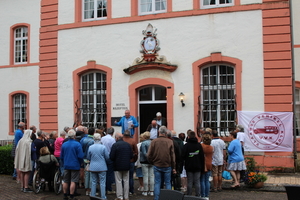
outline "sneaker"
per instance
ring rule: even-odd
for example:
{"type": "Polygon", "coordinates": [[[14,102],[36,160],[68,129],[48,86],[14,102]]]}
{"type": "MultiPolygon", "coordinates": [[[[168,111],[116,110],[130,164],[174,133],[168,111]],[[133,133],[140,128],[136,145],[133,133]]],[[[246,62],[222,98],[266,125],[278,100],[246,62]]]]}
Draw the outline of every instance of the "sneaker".
{"type": "Polygon", "coordinates": [[[129,196],[133,196],[133,193],[129,192],[129,196]]]}
{"type": "Polygon", "coordinates": [[[151,196],[154,196],[154,192],[149,192],[150,197],[151,196]]]}
{"type": "Polygon", "coordinates": [[[108,196],[109,195],[114,194],[116,194],[116,192],[112,190],[113,191],[107,191],[108,196]]]}
{"type": "Polygon", "coordinates": [[[24,188],[21,188],[21,192],[25,191],[24,190],[24,188]]]}
{"type": "Polygon", "coordinates": [[[29,192],[33,192],[34,191],[29,188],[24,188],[23,192],[25,193],[29,192]]]}
{"type": "Polygon", "coordinates": [[[147,192],[142,192],[142,193],[143,196],[147,196],[148,195],[147,192]]]}
{"type": "Polygon", "coordinates": [[[86,191],[86,196],[89,196],[90,194],[90,192],[88,191],[86,191]]]}

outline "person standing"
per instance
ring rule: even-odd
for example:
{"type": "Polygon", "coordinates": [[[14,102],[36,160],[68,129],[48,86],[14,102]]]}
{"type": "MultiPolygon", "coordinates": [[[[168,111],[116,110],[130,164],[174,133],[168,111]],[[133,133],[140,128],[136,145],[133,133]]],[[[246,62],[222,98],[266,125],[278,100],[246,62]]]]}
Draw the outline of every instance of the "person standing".
{"type": "Polygon", "coordinates": [[[155,120],[156,120],[157,124],[160,126],[166,126],[167,128],[167,121],[165,117],[162,117],[162,116],[161,112],[157,112],[156,114],[156,118],[152,119],[155,120]]]}
{"type": "Polygon", "coordinates": [[[240,171],[242,170],[246,170],[246,166],[243,155],[240,141],[235,137],[237,137],[237,133],[233,131],[230,134],[231,139],[233,139],[230,143],[228,149],[228,154],[229,158],[228,159],[228,163],[227,170],[229,170],[233,178],[234,182],[234,184],[230,187],[235,188],[240,186],[239,181],[240,183],[240,171]]]}
{"type": "Polygon", "coordinates": [[[123,135],[120,133],[116,133],[116,143],[112,145],[112,146],[109,158],[114,162],[114,170],[116,186],[116,194],[117,198],[114,200],[124,200],[122,199],[128,200],[129,198],[129,179],[130,161],[133,157],[133,153],[132,148],[129,143],[123,141],[123,135]]]}
{"type": "MultiPolygon", "coordinates": [[[[114,176],[113,161],[109,159],[108,159],[107,163],[108,171],[107,169],[106,180],[106,190],[107,194],[115,194],[115,191],[112,190],[112,184],[114,181],[114,176]]],[[[109,155],[111,151],[112,145],[116,142],[115,138],[112,137],[114,133],[114,129],[113,127],[109,127],[108,129],[107,127],[107,135],[101,138],[101,140],[102,144],[106,147],[108,154],[109,155]]]]}
{"type": "Polygon", "coordinates": [[[60,133],[60,137],[59,137],[55,140],[54,147],[54,155],[58,161],[59,162],[59,166],[62,177],[63,175],[63,170],[64,172],[63,164],[60,158],[61,148],[66,135],[66,132],[65,131],[61,131],[60,133]]]}
{"type": "Polygon", "coordinates": [[[33,125],[31,127],[30,125],[30,130],[32,130],[31,136],[30,136],[33,142],[37,137],[36,136],[36,132],[37,128],[33,125]]]}
{"type": "MultiPolygon", "coordinates": [[[[94,141],[93,136],[95,132],[95,129],[93,128],[89,128],[88,131],[88,135],[80,140],[80,143],[82,147],[84,155],[83,160],[84,158],[84,168],[86,167],[87,163],[88,163],[87,158],[88,151],[90,146],[94,144],[94,141]]],[[[92,176],[91,172],[87,171],[84,171],[84,184],[86,192],[86,195],[89,195],[91,188],[91,184],[92,176]]]]}
{"type": "Polygon", "coordinates": [[[135,133],[134,128],[138,127],[139,125],[139,124],[134,116],[130,115],[130,111],[128,110],[125,111],[125,116],[123,116],[119,122],[115,121],[115,125],[118,126],[122,126],[122,133],[123,135],[125,131],[128,130],[130,131],[130,137],[133,137],[134,133],[135,133]]]}
{"type": "Polygon", "coordinates": [[[135,165],[135,163],[137,160],[138,153],[137,144],[134,139],[130,137],[130,132],[127,130],[126,130],[123,135],[123,141],[124,141],[130,144],[133,153],[133,157],[130,161],[129,181],[129,189],[130,195],[133,195],[134,193],[134,181],[133,176],[135,165]]]}
{"type": "MultiPolygon", "coordinates": [[[[236,128],[237,135],[237,139],[241,142],[242,152],[244,156],[244,148],[245,138],[244,127],[241,125],[237,125],[236,128]]],[[[240,182],[243,182],[244,181],[245,171],[246,170],[241,170],[240,175],[241,179],[240,177],[240,182]]]]}
{"type": "MultiPolygon", "coordinates": [[[[13,157],[15,157],[15,150],[17,146],[19,141],[23,136],[25,127],[25,123],[23,122],[19,122],[18,127],[19,128],[15,131],[14,138],[13,154],[13,157]]],[[[13,178],[14,180],[18,179],[17,181],[19,181],[19,177],[21,177],[18,175],[20,175],[17,169],[15,168],[14,167],[13,178]]]]}
{"type": "Polygon", "coordinates": [[[141,142],[140,153],[140,162],[142,166],[143,178],[144,191],[142,193],[143,196],[147,196],[149,194],[150,196],[154,196],[154,178],[153,165],[149,163],[147,158],[148,150],[150,146],[151,141],[150,138],[150,132],[146,132],[144,134],[143,133],[145,141],[141,142]]]}
{"type": "Polygon", "coordinates": [[[75,139],[75,131],[73,130],[69,130],[68,132],[68,136],[69,140],[67,142],[63,143],[61,151],[61,158],[64,164],[64,172],[63,181],[64,181],[63,185],[64,199],[67,200],[69,199],[67,194],[70,187],[70,194],[71,200],[76,200],[76,198],[74,198],[74,194],[76,186],[76,185],[79,181],[80,171],[80,166],[83,161],[83,156],[84,156],[83,152],[82,147],[79,142],[78,143],[75,139]]]}
{"type": "Polygon", "coordinates": [[[160,125],[157,124],[156,120],[152,120],[151,124],[149,125],[148,126],[146,130],[148,132],[150,132],[150,138],[151,140],[156,139],[159,135],[159,131],[160,125]]]}
{"type": "Polygon", "coordinates": [[[208,199],[209,199],[210,185],[209,178],[211,174],[212,164],[213,147],[209,144],[211,144],[211,134],[212,133],[208,132],[204,134],[202,138],[203,143],[201,144],[204,152],[205,160],[205,172],[201,174],[200,180],[201,186],[201,197],[208,199]]]}
{"type": "Polygon", "coordinates": [[[195,189],[195,196],[200,196],[200,176],[205,170],[205,161],[203,149],[198,140],[196,137],[196,133],[194,131],[190,131],[188,137],[187,142],[184,146],[183,148],[183,152],[182,156],[187,176],[187,195],[192,195],[192,187],[194,183],[195,189]]]}
{"type": "Polygon", "coordinates": [[[19,171],[18,175],[21,183],[21,191],[24,192],[32,192],[32,190],[28,187],[28,183],[30,175],[30,173],[32,169],[31,155],[32,141],[30,137],[32,131],[30,130],[26,130],[23,136],[18,142],[15,153],[15,160],[14,158],[15,168],[19,171]]]}
{"type": "Polygon", "coordinates": [[[211,146],[213,146],[214,150],[213,156],[212,159],[212,171],[213,183],[213,187],[212,191],[215,192],[217,191],[220,192],[222,191],[222,176],[224,160],[224,150],[226,150],[225,142],[221,139],[218,136],[218,132],[214,130],[213,131],[213,138],[211,142],[211,146]]]}
{"type": "MultiPolygon", "coordinates": [[[[107,167],[106,162],[108,161],[109,157],[108,153],[105,146],[101,144],[100,139],[101,141],[101,136],[99,133],[95,133],[94,136],[94,144],[91,145],[88,149],[86,159],[90,161],[90,173],[92,174],[91,195],[89,196],[96,196],[96,188],[98,180],[100,184],[101,199],[106,199],[105,190],[106,175],[107,167]]],[[[91,132],[90,131],[91,127],[89,130],[89,134],[91,132]]]]}
{"type": "Polygon", "coordinates": [[[166,189],[171,189],[171,172],[176,173],[176,166],[175,157],[174,146],[173,141],[167,138],[166,137],[168,129],[164,126],[159,127],[159,137],[153,140],[152,141],[149,148],[148,153],[148,159],[149,163],[154,165],[155,186],[154,187],[154,200],[159,200],[161,182],[164,181],[165,183],[166,189]]]}

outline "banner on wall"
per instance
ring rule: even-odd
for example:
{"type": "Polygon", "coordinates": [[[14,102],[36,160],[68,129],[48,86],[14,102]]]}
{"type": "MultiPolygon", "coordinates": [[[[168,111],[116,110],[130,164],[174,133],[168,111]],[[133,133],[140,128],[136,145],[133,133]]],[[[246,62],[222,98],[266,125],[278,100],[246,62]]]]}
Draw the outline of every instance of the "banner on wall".
{"type": "Polygon", "coordinates": [[[238,111],[238,124],[243,125],[245,135],[244,151],[271,151],[292,152],[293,148],[293,112],[264,112],[242,111],[238,111]]]}

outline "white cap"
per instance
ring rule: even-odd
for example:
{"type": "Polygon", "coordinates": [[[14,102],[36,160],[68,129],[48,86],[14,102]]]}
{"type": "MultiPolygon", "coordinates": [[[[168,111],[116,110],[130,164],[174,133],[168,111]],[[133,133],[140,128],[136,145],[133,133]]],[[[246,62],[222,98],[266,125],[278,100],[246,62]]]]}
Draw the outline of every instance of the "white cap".
{"type": "Polygon", "coordinates": [[[156,116],[162,116],[162,115],[159,111],[158,113],[157,111],[156,116]]]}

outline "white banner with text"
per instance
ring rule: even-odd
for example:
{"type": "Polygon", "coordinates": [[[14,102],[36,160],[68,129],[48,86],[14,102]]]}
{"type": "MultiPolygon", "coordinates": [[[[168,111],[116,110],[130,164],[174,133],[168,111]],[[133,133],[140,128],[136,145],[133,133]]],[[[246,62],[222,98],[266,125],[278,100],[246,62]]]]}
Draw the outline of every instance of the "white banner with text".
{"type": "Polygon", "coordinates": [[[238,111],[238,124],[242,124],[244,128],[245,138],[244,151],[271,151],[292,152],[293,148],[293,112],[267,112],[245,111],[238,111]]]}

